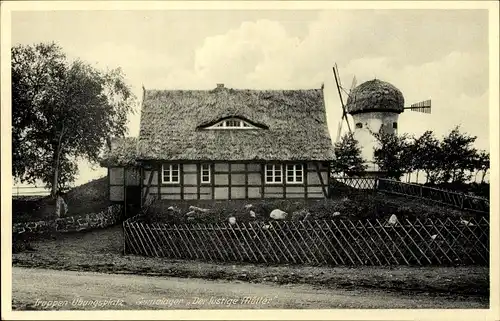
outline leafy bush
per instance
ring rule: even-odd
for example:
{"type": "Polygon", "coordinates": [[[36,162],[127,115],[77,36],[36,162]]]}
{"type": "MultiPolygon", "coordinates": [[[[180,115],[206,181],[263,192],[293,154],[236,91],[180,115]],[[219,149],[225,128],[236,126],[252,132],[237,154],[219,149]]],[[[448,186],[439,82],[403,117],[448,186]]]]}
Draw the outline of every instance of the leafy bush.
{"type": "Polygon", "coordinates": [[[288,213],[286,220],[333,220],[341,219],[360,220],[373,219],[386,220],[394,213],[400,220],[433,217],[448,217],[467,216],[466,213],[450,208],[423,203],[422,201],[371,193],[354,193],[349,196],[338,197],[334,199],[302,200],[283,199],[212,201],[176,201],[164,200],[156,201],[150,208],[147,214],[139,219],[144,222],[149,223],[183,224],[214,223],[227,223],[230,217],[236,218],[236,223],[243,223],[255,221],[260,221],[264,222],[272,220],[269,214],[276,208],[288,213]],[[185,215],[190,212],[190,206],[194,206],[207,209],[206,213],[195,211],[189,215],[185,215]],[[255,212],[255,217],[250,216],[250,211],[255,212]],[[176,210],[169,210],[169,206],[176,210]]]}

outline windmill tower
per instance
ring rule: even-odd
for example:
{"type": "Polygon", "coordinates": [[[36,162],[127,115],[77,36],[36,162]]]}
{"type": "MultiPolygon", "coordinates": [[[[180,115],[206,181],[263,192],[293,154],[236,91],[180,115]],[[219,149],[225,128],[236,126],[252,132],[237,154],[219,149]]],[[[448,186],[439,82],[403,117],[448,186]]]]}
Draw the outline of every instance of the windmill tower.
{"type": "MultiPolygon", "coordinates": [[[[405,102],[402,92],[392,84],[378,79],[374,79],[363,83],[356,87],[354,80],[345,105],[342,95],[342,91],[346,92],[340,81],[337,65],[334,65],[333,69],[340,100],[342,107],[342,116],[341,123],[345,121],[349,131],[360,144],[362,152],[362,157],[366,160],[367,172],[376,175],[381,174],[377,166],[374,162],[373,150],[379,144],[373,134],[379,132],[383,129],[385,132],[397,134],[398,130],[398,123],[399,115],[406,110],[430,114],[431,110],[431,100],[427,100],[416,103],[408,107],[404,106],[405,102]],[[353,128],[349,123],[347,115],[352,115],[354,123],[353,128]]],[[[337,140],[340,138],[340,131],[337,140]]]]}

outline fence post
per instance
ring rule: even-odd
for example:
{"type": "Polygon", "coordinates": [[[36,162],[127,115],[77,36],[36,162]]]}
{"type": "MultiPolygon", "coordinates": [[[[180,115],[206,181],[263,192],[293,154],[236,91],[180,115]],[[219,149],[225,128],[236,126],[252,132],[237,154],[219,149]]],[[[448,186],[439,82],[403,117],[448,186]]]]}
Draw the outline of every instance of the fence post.
{"type": "Polygon", "coordinates": [[[423,188],[421,184],[420,186],[420,196],[422,199],[423,195],[423,188]]]}
{"type": "Polygon", "coordinates": [[[463,193],[461,193],[461,203],[460,208],[463,209],[464,209],[464,202],[465,194],[463,193]]]}

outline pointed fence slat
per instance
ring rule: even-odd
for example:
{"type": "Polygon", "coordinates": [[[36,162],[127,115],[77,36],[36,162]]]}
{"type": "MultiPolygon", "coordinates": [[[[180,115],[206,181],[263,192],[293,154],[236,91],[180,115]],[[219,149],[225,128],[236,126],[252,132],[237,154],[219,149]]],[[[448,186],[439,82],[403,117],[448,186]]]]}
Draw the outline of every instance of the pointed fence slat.
{"type": "MultiPolygon", "coordinates": [[[[344,252],[351,262],[352,265],[356,265],[356,264],[352,258],[349,254],[349,252],[343,247],[341,242],[337,237],[332,229],[331,229],[329,224],[327,224],[328,229],[329,231],[335,239],[335,240],[339,246],[344,252]]],[[[334,223],[333,221],[329,221],[329,223],[334,223]]]]}
{"type": "Polygon", "coordinates": [[[287,222],[282,222],[282,224],[278,225],[278,226],[282,225],[286,227],[285,234],[284,232],[284,236],[288,241],[289,243],[293,242],[295,242],[291,244],[296,244],[296,246],[291,248],[294,248],[292,249],[298,248],[300,249],[300,253],[304,256],[301,257],[302,263],[306,263],[304,262],[307,261],[307,263],[312,264],[313,259],[316,259],[309,256],[307,254],[303,248],[303,241],[300,241],[297,237],[296,239],[294,231],[290,230],[289,226],[288,226],[287,222]],[[288,236],[286,232],[289,232],[291,238],[288,238],[288,236]],[[293,241],[291,241],[292,239],[293,237],[293,241]]]}
{"type": "Polygon", "coordinates": [[[151,235],[152,239],[155,243],[154,242],[153,247],[157,247],[159,251],[160,254],[161,252],[161,257],[169,256],[164,253],[165,245],[158,239],[156,238],[155,233],[156,228],[152,225],[148,226],[145,226],[145,229],[148,230],[149,234],[151,235]],[[163,244],[160,244],[161,243],[163,244]]]}
{"type": "MultiPolygon", "coordinates": [[[[297,263],[297,257],[291,253],[291,252],[288,247],[276,232],[276,230],[272,227],[274,226],[270,224],[268,225],[264,225],[268,228],[265,230],[277,248],[279,249],[283,256],[283,262],[288,262],[292,261],[293,263],[297,263]],[[276,240],[276,239],[280,241],[278,242],[283,246],[280,246],[276,240]],[[285,249],[287,254],[285,254],[285,252],[281,249],[285,249]],[[272,233],[275,233],[276,237],[275,236],[274,238],[272,233]]],[[[292,249],[295,250],[295,248],[292,249]]]]}
{"type": "MultiPolygon", "coordinates": [[[[444,223],[439,219],[436,221],[440,223],[440,228],[445,231],[444,235],[451,237],[453,241],[451,244],[447,241],[446,237],[443,237],[445,241],[444,241],[447,246],[451,249],[454,249],[453,245],[457,244],[460,248],[463,254],[464,252],[473,264],[475,261],[470,255],[467,250],[463,247],[459,240],[454,236],[453,232],[450,232],[447,228],[446,224],[450,224],[447,221],[447,219],[444,223]]],[[[443,235],[440,230],[438,230],[441,235],[443,235]]],[[[459,260],[460,259],[460,255],[458,255],[459,260]]],[[[454,248],[458,249],[458,246],[454,248]]]]}
{"type": "Polygon", "coordinates": [[[145,239],[140,230],[138,223],[131,223],[132,229],[137,237],[141,246],[141,249],[139,254],[143,254],[153,256],[155,255],[153,253],[148,251],[147,248],[147,244],[145,239]]]}
{"type": "Polygon", "coordinates": [[[274,246],[270,243],[265,231],[261,231],[260,227],[254,224],[255,227],[257,227],[255,234],[259,241],[259,242],[263,243],[262,240],[263,238],[266,242],[267,248],[270,249],[270,253],[272,252],[273,255],[272,258],[275,263],[280,263],[280,259],[278,254],[275,250],[275,248],[279,248],[276,246],[274,246]],[[263,233],[259,233],[260,232],[261,232],[263,233]]]}
{"type": "Polygon", "coordinates": [[[198,255],[197,255],[195,250],[191,251],[192,249],[192,240],[191,242],[187,241],[189,240],[184,232],[185,231],[181,231],[182,228],[177,226],[178,225],[174,225],[175,231],[177,238],[183,246],[185,251],[183,251],[183,253],[187,252],[189,254],[189,258],[193,259],[194,258],[198,259],[198,255]]]}
{"type": "MultiPolygon", "coordinates": [[[[209,251],[210,246],[207,241],[202,230],[200,225],[198,224],[192,226],[195,227],[192,229],[194,233],[193,235],[201,246],[201,247],[198,248],[201,250],[201,253],[204,258],[207,257],[209,261],[215,262],[217,261],[216,257],[216,253],[215,253],[210,250],[209,251]],[[206,252],[206,256],[205,255],[206,252]]],[[[218,250],[218,246],[214,247],[218,250]]]]}
{"type": "Polygon", "coordinates": [[[470,264],[489,265],[489,224],[488,220],[483,217],[479,219],[468,219],[471,225],[467,224],[459,218],[403,220],[391,226],[376,219],[354,222],[346,219],[338,220],[323,220],[256,222],[234,224],[190,224],[174,225],[139,222],[129,219],[122,224],[125,250],[127,254],[218,262],[248,262],[325,265],[373,265],[377,266],[398,265],[439,265],[470,264]]]}
{"type": "MultiPolygon", "coordinates": [[[[424,225],[420,223],[419,226],[418,224],[412,225],[411,224],[408,220],[406,220],[408,224],[410,224],[413,229],[414,229],[421,239],[422,243],[424,243],[427,247],[432,253],[433,257],[435,257],[439,264],[442,264],[441,259],[440,260],[438,253],[433,250],[431,245],[436,244],[439,249],[440,249],[439,243],[435,242],[433,242],[432,235],[431,236],[427,230],[426,230],[424,225]],[[416,228],[418,225],[421,229],[427,233],[427,235],[430,239],[427,243],[426,240],[420,233],[416,228]]],[[[451,262],[444,251],[441,250],[442,252],[448,259],[451,262]]],[[[418,218],[415,222],[419,222],[418,218]]]]}
{"type": "MultiPolygon", "coordinates": [[[[368,239],[370,239],[373,243],[373,240],[371,236],[366,229],[362,224],[359,224],[362,231],[366,233],[368,237],[366,238],[359,232],[358,225],[358,221],[355,226],[350,220],[351,225],[356,228],[356,230],[360,237],[365,243],[375,259],[379,263],[376,265],[383,265],[376,253],[372,248],[367,240],[368,239]]],[[[378,249],[378,245],[375,243],[374,243],[378,250],[380,251],[380,249],[378,249]]],[[[373,265],[373,262],[370,258],[370,260],[372,263],[373,265]]]]}
{"type": "Polygon", "coordinates": [[[334,221],[332,221],[332,225],[333,224],[335,229],[340,232],[340,234],[344,241],[345,241],[352,252],[356,257],[361,265],[364,265],[364,263],[362,259],[359,256],[356,250],[351,246],[351,242],[348,241],[350,240],[347,240],[344,234],[340,228],[336,225],[334,221]]]}
{"type": "MultiPolygon", "coordinates": [[[[376,227],[368,220],[367,223],[377,237],[378,237],[379,241],[374,240],[374,243],[377,244],[382,244],[390,255],[394,260],[396,263],[396,265],[399,265],[399,262],[395,257],[392,252],[389,248],[386,242],[385,243],[383,237],[379,234],[376,227]]],[[[387,258],[387,255],[383,255],[383,256],[386,260],[388,265],[391,265],[389,258],[387,258]]],[[[381,254],[385,251],[379,248],[381,254]]]]}
{"type": "Polygon", "coordinates": [[[380,222],[377,218],[376,221],[378,225],[391,242],[392,246],[391,253],[395,251],[393,250],[397,250],[401,256],[402,260],[403,259],[407,265],[411,265],[410,264],[404,255],[401,251],[398,246],[394,241],[390,234],[389,234],[385,228],[380,222]]]}
{"type": "MultiPolygon", "coordinates": [[[[316,241],[313,237],[313,233],[305,232],[307,233],[300,233],[300,235],[305,234],[310,241],[309,245],[310,244],[312,244],[321,258],[322,258],[322,262],[325,263],[327,262],[322,252],[317,245],[317,243],[320,240],[316,241]]],[[[305,231],[307,230],[302,221],[299,221],[300,225],[303,229],[305,231]]],[[[314,256],[314,252],[311,251],[311,252],[314,256]]],[[[320,264],[319,259],[317,262],[320,264]]]]}
{"type": "MultiPolygon", "coordinates": [[[[315,230],[319,230],[324,237],[319,239],[325,239],[328,243],[329,248],[327,247],[326,246],[327,250],[328,253],[331,257],[335,265],[339,264],[337,260],[333,255],[331,250],[332,248],[335,253],[337,258],[345,265],[345,263],[343,259],[339,254],[335,247],[330,240],[330,239],[325,232],[325,230],[321,224],[317,221],[314,221],[315,225],[311,227],[315,230]]],[[[323,225],[328,224],[324,220],[323,225]]],[[[310,224],[311,224],[310,221],[306,221],[310,224]]]]}

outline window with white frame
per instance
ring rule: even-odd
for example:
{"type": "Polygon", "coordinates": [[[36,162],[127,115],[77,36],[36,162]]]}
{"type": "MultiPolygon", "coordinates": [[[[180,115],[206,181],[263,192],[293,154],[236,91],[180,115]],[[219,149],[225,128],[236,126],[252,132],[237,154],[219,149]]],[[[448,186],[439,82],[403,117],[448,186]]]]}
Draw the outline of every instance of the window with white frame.
{"type": "Polygon", "coordinates": [[[256,127],[241,119],[235,118],[229,118],[231,119],[226,119],[219,122],[209,127],[205,127],[208,129],[255,129],[256,127]]]}
{"type": "Polygon", "coordinates": [[[282,183],[282,166],[280,165],[271,164],[267,164],[265,170],[265,182],[269,184],[278,183],[282,183]]]}
{"type": "Polygon", "coordinates": [[[210,164],[202,164],[201,167],[201,174],[200,172],[201,178],[201,183],[210,183],[211,172],[210,169],[210,164]]]}
{"type": "Polygon", "coordinates": [[[165,184],[176,184],[180,182],[179,178],[180,178],[179,164],[173,164],[165,165],[165,163],[162,167],[162,183],[165,184]]]}
{"type": "Polygon", "coordinates": [[[286,182],[289,183],[303,183],[303,168],[302,164],[289,164],[291,165],[286,165],[286,182]]]}

